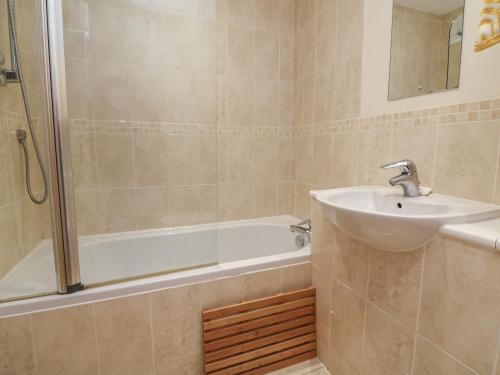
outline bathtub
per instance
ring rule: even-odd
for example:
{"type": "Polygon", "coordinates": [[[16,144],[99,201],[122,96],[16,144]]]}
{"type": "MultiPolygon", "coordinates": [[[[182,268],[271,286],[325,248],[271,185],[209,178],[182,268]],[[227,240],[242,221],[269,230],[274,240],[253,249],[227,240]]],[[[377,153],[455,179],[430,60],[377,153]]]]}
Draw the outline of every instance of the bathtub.
{"type": "MultiPolygon", "coordinates": [[[[289,231],[288,226],[300,221],[292,216],[284,215],[274,217],[173,228],[90,236],[84,236],[79,239],[79,247],[82,283],[86,286],[84,290],[73,294],[63,295],[54,294],[0,303],[0,317],[60,307],[145,292],[252,272],[268,268],[296,264],[309,261],[310,255],[309,243],[299,249],[295,241],[297,236],[289,231]]],[[[23,295],[51,294],[56,285],[51,241],[45,239],[35,249],[0,280],[0,300],[23,295]]]]}

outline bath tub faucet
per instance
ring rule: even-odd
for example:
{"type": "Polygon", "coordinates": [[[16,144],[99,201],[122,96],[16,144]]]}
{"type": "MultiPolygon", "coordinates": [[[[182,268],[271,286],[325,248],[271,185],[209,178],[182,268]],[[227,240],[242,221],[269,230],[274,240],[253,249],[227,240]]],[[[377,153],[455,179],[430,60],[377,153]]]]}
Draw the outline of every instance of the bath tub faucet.
{"type": "Polygon", "coordinates": [[[303,247],[308,245],[311,241],[311,228],[312,230],[311,222],[311,218],[302,221],[295,225],[290,225],[289,229],[292,233],[296,233],[297,235],[295,239],[295,243],[298,249],[302,249],[303,247]]]}
{"type": "Polygon", "coordinates": [[[291,232],[296,233],[302,234],[311,233],[312,226],[311,225],[311,219],[307,219],[295,225],[290,225],[290,227],[289,227],[291,232]]]}
{"type": "Polygon", "coordinates": [[[401,174],[390,179],[389,180],[389,184],[392,186],[400,185],[403,189],[404,196],[409,197],[416,197],[420,195],[420,191],[418,175],[417,170],[415,163],[408,159],[399,161],[383,165],[379,168],[385,169],[400,168],[401,174]]]}

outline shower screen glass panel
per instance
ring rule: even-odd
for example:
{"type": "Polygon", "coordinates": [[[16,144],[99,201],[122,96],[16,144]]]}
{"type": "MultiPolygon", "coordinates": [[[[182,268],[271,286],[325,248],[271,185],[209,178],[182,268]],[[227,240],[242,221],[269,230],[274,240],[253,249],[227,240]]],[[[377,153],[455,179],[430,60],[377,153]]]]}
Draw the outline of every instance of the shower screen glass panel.
{"type": "Polygon", "coordinates": [[[394,0],[393,9],[392,34],[389,91],[389,100],[393,100],[455,89],[459,87],[463,32],[464,0],[442,0],[438,1],[418,0],[394,0]]]}
{"type": "Polygon", "coordinates": [[[43,93],[44,77],[41,67],[41,35],[38,30],[41,10],[37,8],[38,1],[0,1],[0,212],[0,301],[56,292],[57,287],[48,195],[49,182],[44,174],[47,169],[47,127],[45,109],[46,105],[43,93]]]}
{"type": "Polygon", "coordinates": [[[217,263],[216,209],[217,205],[216,172],[217,147],[216,130],[216,19],[215,0],[187,1],[152,1],[64,0],[63,5],[66,73],[71,136],[72,162],[82,281],[86,286],[160,273],[171,272],[217,263]]]}

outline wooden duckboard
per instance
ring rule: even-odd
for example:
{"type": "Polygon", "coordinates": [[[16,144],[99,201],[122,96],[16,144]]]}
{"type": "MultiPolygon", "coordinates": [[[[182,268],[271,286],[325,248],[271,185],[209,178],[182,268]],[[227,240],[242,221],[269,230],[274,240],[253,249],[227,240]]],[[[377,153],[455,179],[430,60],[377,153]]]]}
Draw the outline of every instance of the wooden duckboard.
{"type": "Polygon", "coordinates": [[[203,331],[204,373],[208,375],[265,374],[316,357],[316,325],[315,316],[316,290],[314,286],[301,290],[246,302],[221,308],[206,310],[202,312],[203,331]]]}

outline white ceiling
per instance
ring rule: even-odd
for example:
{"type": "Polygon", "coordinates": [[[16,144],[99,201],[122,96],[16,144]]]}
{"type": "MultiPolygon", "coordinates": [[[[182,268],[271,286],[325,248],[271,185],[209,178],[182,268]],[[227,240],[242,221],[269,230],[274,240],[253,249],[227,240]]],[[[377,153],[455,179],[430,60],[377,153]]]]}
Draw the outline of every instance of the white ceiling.
{"type": "Polygon", "coordinates": [[[395,3],[399,5],[408,7],[426,12],[435,14],[440,15],[447,13],[455,9],[464,5],[464,0],[395,0],[395,3]]]}

